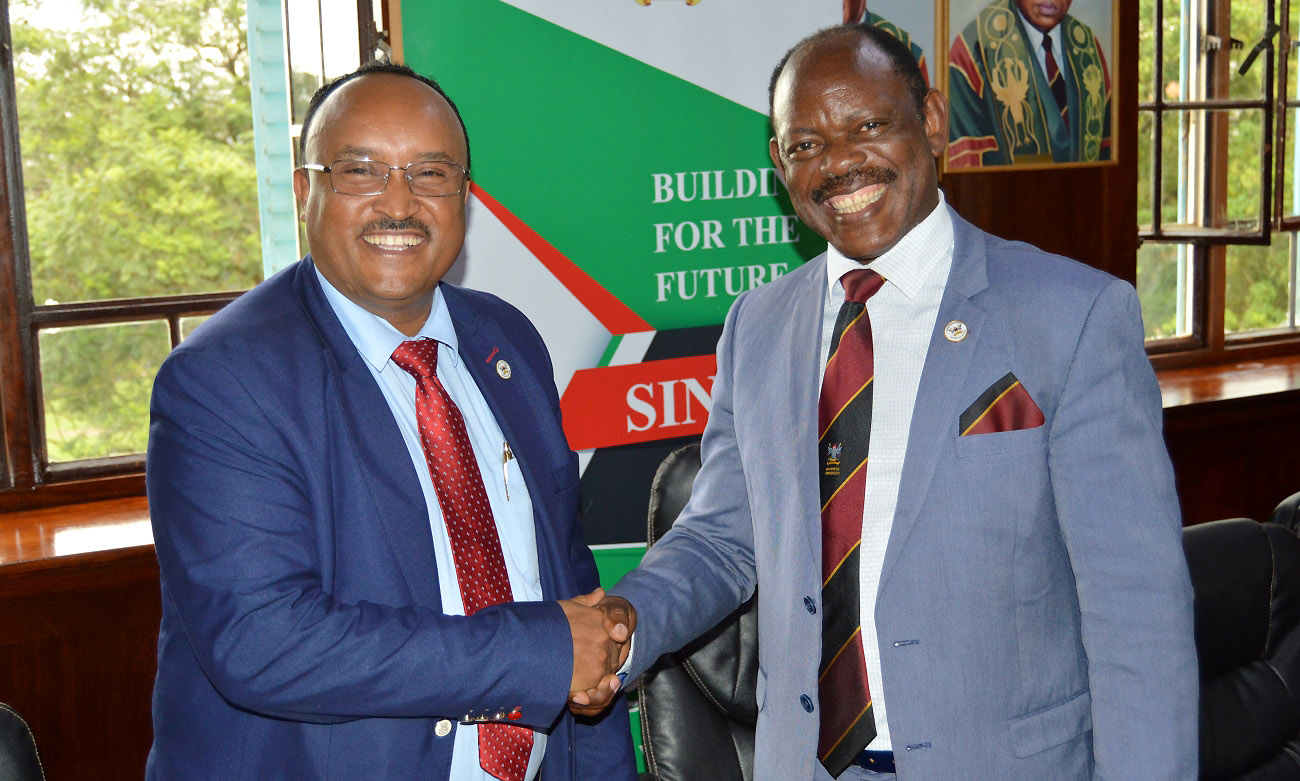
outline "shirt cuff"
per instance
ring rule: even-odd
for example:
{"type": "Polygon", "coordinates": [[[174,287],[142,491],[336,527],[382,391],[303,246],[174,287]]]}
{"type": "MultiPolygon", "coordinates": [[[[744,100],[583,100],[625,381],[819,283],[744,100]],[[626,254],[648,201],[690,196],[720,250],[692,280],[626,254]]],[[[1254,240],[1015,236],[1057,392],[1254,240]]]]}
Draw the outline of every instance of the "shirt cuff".
{"type": "Polygon", "coordinates": [[[625,662],[616,673],[620,680],[621,684],[626,683],[626,679],[633,662],[635,651],[635,633],[632,634],[629,646],[629,652],[625,662]]]}

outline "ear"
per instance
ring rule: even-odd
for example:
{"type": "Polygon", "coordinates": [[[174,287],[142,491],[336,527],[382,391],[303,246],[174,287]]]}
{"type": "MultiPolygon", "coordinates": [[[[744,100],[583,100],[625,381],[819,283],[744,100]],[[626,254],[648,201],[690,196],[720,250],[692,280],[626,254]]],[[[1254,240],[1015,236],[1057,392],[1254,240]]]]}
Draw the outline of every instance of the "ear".
{"type": "Polygon", "coordinates": [[[925,131],[933,155],[936,159],[942,156],[947,145],[949,132],[949,107],[946,99],[938,90],[932,89],[927,93],[924,101],[923,112],[925,131]]]}
{"type": "Polygon", "coordinates": [[[305,220],[306,203],[310,190],[310,182],[308,172],[303,169],[296,169],[293,174],[293,188],[298,206],[299,216],[299,220],[305,220]]]}
{"type": "Polygon", "coordinates": [[[780,151],[778,141],[775,137],[771,137],[769,144],[769,153],[778,177],[783,185],[786,185],[786,173],[784,169],[784,163],[780,151]]]}

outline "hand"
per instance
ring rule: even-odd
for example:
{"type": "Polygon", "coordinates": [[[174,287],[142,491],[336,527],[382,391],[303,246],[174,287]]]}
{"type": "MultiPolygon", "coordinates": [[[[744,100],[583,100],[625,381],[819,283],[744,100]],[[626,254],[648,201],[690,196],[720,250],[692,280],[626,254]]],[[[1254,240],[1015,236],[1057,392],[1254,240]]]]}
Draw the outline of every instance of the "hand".
{"type": "Polygon", "coordinates": [[[865,10],[866,0],[843,0],[843,24],[854,24],[862,21],[863,13],[865,10]]]}
{"type": "Polygon", "coordinates": [[[602,588],[591,593],[560,602],[570,623],[574,646],[574,665],[570,691],[570,710],[579,715],[594,716],[603,711],[612,701],[622,684],[616,673],[626,660],[636,621],[635,609],[624,599],[606,595],[602,588]]]}

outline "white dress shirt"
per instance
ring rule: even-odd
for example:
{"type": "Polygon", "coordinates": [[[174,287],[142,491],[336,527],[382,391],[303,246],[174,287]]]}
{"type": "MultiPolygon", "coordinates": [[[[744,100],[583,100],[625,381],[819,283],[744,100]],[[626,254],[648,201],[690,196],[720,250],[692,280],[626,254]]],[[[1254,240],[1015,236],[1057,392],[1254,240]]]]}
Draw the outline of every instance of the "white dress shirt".
{"type": "MultiPolygon", "coordinates": [[[[901,476],[920,379],[953,257],[953,226],[941,191],[937,208],[887,252],[868,265],[887,280],[866,303],[873,336],[874,372],[871,431],[866,481],[860,561],[860,601],[862,636],[877,736],[868,747],[873,750],[890,750],[891,744],[886,712],[887,693],[882,681],[879,649],[874,619],[877,590],[896,507],[901,476]]],[[[842,255],[832,245],[827,252],[827,286],[821,334],[820,363],[824,374],[836,317],[845,296],[840,276],[863,265],[842,255]]]]}
{"type": "MultiPolygon", "coordinates": [[[[465,615],[449,538],[420,440],[415,409],[416,380],[391,360],[391,353],[407,338],[431,338],[439,342],[436,375],[462,414],[497,527],[514,601],[540,601],[542,594],[531,499],[516,460],[507,461],[508,478],[503,474],[502,461],[505,439],[475,381],[463,365],[457,350],[457,336],[440,290],[435,290],[430,316],[416,336],[406,337],[383,319],[357,305],[334,288],[317,270],[317,275],[327,299],[378,384],[396,420],[417,475],[429,515],[443,611],[447,615],[465,615]]],[[[455,731],[450,777],[459,781],[496,781],[479,766],[476,724],[460,724],[455,731]]],[[[525,779],[536,778],[546,746],[546,733],[536,732],[525,779]]]]}
{"type": "Polygon", "coordinates": [[[1054,58],[1063,78],[1067,74],[1068,61],[1064,56],[1062,39],[1063,31],[1060,23],[1045,34],[1031,24],[1013,3],[1016,12],[1027,35],[1029,48],[1035,57],[1045,81],[1047,80],[1046,54],[1043,45],[1043,40],[1045,36],[1050,39],[1054,58]]]}

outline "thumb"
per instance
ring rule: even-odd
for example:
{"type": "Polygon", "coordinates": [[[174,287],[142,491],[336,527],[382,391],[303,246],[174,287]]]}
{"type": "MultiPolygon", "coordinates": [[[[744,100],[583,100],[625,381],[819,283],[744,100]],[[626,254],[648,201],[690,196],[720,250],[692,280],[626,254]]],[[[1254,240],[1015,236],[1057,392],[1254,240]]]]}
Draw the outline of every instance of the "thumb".
{"type": "Polygon", "coordinates": [[[604,589],[599,587],[589,594],[576,596],[572,600],[588,607],[595,607],[605,596],[604,589]]]}

